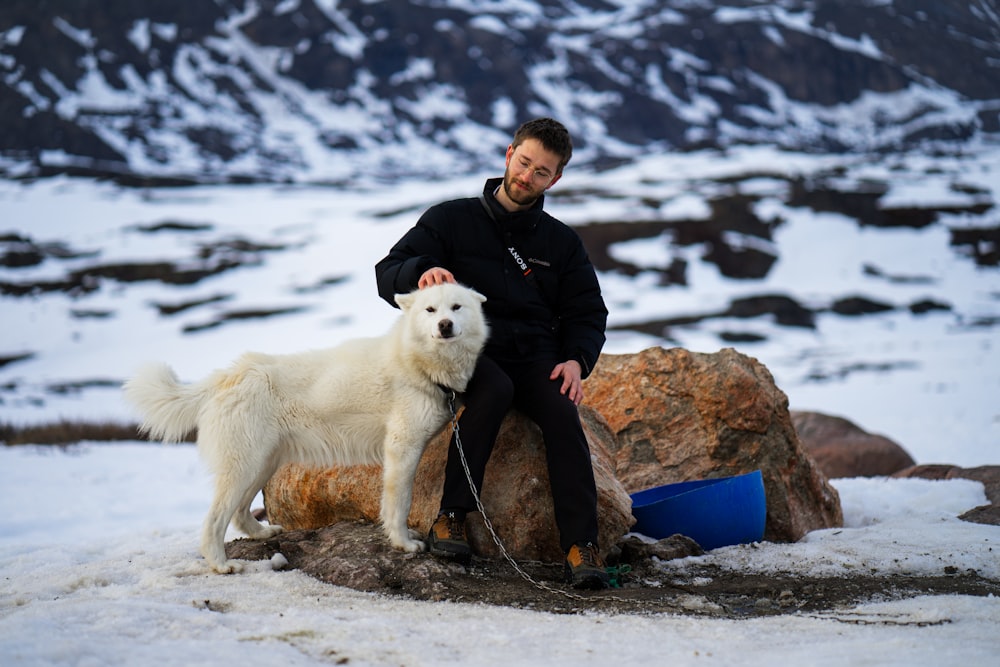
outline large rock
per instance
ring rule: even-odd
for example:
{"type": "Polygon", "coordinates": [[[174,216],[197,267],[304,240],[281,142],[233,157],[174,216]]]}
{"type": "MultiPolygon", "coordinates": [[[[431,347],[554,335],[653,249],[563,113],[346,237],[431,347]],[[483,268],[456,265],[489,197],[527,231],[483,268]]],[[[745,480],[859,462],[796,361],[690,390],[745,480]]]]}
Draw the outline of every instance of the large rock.
{"type": "MultiPolygon", "coordinates": [[[[520,413],[511,412],[505,420],[486,471],[482,501],[488,517],[509,554],[517,559],[562,562],[563,554],[559,545],[540,429],[520,413]]],[[[381,490],[381,466],[360,466],[319,469],[290,464],[279,470],[264,489],[265,505],[269,520],[288,529],[313,529],[348,520],[378,521],[381,490]]],[[[633,523],[630,497],[615,476],[615,466],[611,453],[614,437],[599,414],[585,406],[579,411],[590,446],[598,492],[599,540],[603,548],[613,546],[633,523]]],[[[423,533],[429,531],[439,507],[450,429],[446,430],[428,445],[417,471],[409,525],[423,533]]],[[[499,556],[499,551],[477,512],[469,517],[469,540],[476,552],[483,556],[499,556]]]]}
{"type": "Polygon", "coordinates": [[[802,444],[828,478],[887,476],[914,465],[916,461],[898,444],[885,436],[869,433],[845,418],[805,411],[792,411],[791,415],[792,423],[802,444]]]}
{"type": "Polygon", "coordinates": [[[586,384],[586,403],[600,411],[617,437],[616,475],[629,492],[688,480],[723,477],[762,470],[767,501],[766,539],[772,541],[796,541],[809,531],[842,525],[843,517],[838,494],[801,446],[790,419],[786,395],[777,388],[769,371],[756,360],[728,348],[713,354],[694,353],[683,349],[651,348],[635,355],[604,355],[586,384]]]}

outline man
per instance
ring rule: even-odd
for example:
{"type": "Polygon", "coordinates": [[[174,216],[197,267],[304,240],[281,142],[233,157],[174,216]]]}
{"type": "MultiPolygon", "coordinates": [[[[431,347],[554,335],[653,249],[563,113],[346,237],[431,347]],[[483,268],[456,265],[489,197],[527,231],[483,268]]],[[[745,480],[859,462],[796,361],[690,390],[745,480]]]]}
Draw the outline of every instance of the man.
{"type": "MultiPolygon", "coordinates": [[[[393,295],[444,282],[461,282],[487,297],[484,307],[491,329],[491,335],[463,398],[465,407],[459,423],[461,442],[476,489],[481,489],[485,468],[504,417],[510,407],[519,409],[540,426],[545,444],[548,470],[568,582],[579,588],[606,588],[609,579],[597,547],[596,489],[589,449],[576,409],[583,397],[582,381],[594,367],[604,343],[607,312],[594,269],[576,232],[544,211],[544,193],[558,181],[572,154],[572,141],[566,128],[554,119],[538,118],[520,126],[507,150],[504,178],[487,179],[482,196],[445,202],[430,208],[376,266],[379,295],[393,305],[393,295]]],[[[447,461],[441,511],[429,534],[430,552],[467,562],[472,554],[465,536],[465,516],[477,508],[453,440],[447,461]]]]}

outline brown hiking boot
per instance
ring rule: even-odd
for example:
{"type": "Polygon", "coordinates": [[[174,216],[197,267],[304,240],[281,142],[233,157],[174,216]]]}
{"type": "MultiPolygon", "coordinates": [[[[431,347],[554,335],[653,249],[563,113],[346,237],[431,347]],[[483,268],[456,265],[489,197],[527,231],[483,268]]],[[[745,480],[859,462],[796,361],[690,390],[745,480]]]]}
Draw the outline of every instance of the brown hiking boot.
{"type": "Polygon", "coordinates": [[[429,534],[429,550],[432,554],[444,557],[467,564],[471,559],[472,551],[465,534],[465,515],[450,511],[440,513],[431,528],[429,534]]]}
{"type": "Polygon", "coordinates": [[[566,582],[578,589],[604,589],[610,586],[610,577],[596,546],[592,542],[574,544],[566,555],[565,566],[566,582]]]}

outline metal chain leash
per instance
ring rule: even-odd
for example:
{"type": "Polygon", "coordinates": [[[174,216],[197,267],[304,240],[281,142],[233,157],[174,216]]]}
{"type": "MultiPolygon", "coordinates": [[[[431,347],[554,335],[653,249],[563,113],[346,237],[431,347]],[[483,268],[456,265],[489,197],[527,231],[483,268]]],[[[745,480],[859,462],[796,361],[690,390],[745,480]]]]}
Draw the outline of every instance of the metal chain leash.
{"type": "Polygon", "coordinates": [[[461,442],[456,403],[456,395],[453,390],[449,390],[447,396],[447,403],[452,416],[451,424],[456,447],[459,454],[461,463],[478,509],[485,525],[495,544],[504,558],[522,578],[537,588],[578,601],[609,600],[623,601],[632,603],[636,601],[613,596],[587,597],[556,588],[535,579],[521,567],[513,557],[509,554],[495,530],[486,512],[468,466],[461,442]]]}

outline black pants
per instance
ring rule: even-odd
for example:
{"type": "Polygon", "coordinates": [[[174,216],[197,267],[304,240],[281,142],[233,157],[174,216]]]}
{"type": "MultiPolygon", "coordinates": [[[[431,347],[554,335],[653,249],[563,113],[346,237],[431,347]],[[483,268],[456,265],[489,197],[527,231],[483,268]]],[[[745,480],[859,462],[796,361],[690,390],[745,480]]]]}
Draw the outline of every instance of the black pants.
{"type": "MultiPolygon", "coordinates": [[[[507,364],[503,366],[483,355],[479,361],[463,398],[466,407],[459,421],[460,437],[467,462],[477,489],[481,489],[486,466],[504,417],[512,406],[519,409],[540,427],[543,436],[556,520],[562,549],[566,552],[576,542],[597,542],[597,495],[589,449],[575,404],[559,392],[563,379],[550,380],[549,376],[557,362],[507,364]]],[[[453,438],[448,454],[441,510],[468,512],[476,511],[475,500],[468,483],[453,438]]]]}

